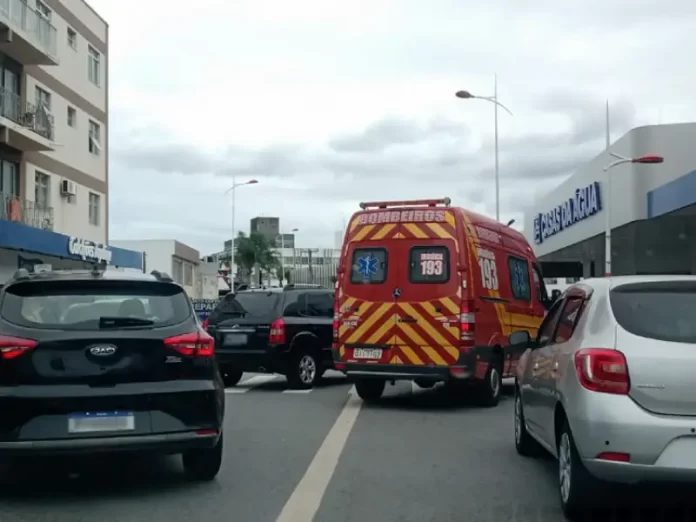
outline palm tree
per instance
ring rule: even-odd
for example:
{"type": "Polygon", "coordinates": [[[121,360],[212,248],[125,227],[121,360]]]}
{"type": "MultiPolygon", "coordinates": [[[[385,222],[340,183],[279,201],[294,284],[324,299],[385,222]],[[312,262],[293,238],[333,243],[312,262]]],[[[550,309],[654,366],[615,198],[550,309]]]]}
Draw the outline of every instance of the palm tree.
{"type": "Polygon", "coordinates": [[[248,237],[243,232],[239,232],[237,245],[235,251],[235,264],[240,267],[245,275],[250,275],[257,265],[261,272],[267,272],[280,265],[279,261],[272,249],[272,242],[267,239],[264,235],[253,231],[248,237]]]}

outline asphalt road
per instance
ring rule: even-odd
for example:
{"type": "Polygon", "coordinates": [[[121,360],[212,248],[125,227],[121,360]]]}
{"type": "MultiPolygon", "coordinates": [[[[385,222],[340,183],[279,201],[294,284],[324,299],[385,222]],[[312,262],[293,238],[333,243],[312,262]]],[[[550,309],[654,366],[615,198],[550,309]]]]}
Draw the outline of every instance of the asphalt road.
{"type": "Polygon", "coordinates": [[[381,405],[366,406],[350,394],[350,385],[341,378],[328,379],[326,385],[306,393],[288,393],[283,379],[271,380],[260,378],[228,395],[224,463],[217,481],[203,485],[184,482],[178,458],[98,460],[73,469],[39,463],[31,469],[28,478],[3,478],[5,484],[0,486],[0,522],[190,522],[194,520],[209,522],[313,522],[415,522],[505,522],[556,522],[563,519],[556,499],[554,463],[549,459],[530,460],[519,457],[514,450],[512,428],[512,399],[508,394],[496,409],[481,409],[471,405],[453,405],[439,390],[413,390],[407,382],[389,388],[381,405]]]}

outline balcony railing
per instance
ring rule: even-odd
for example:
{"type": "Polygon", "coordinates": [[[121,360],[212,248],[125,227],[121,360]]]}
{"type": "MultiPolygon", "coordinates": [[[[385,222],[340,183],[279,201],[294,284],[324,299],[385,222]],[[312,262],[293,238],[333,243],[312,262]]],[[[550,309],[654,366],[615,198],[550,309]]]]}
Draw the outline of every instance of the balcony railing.
{"type": "Polygon", "coordinates": [[[0,0],[0,21],[6,20],[11,28],[19,29],[34,39],[44,52],[53,58],[57,58],[57,32],[55,27],[43,16],[33,9],[23,0],[0,0]]]}
{"type": "Polygon", "coordinates": [[[0,193],[0,219],[11,221],[20,222],[33,227],[52,231],[54,226],[54,211],[53,207],[44,206],[9,194],[0,193]]]}
{"type": "Polygon", "coordinates": [[[44,105],[36,106],[27,102],[22,102],[21,97],[17,94],[9,90],[0,87],[0,116],[7,118],[24,127],[48,139],[53,141],[54,137],[54,118],[44,105]]]}

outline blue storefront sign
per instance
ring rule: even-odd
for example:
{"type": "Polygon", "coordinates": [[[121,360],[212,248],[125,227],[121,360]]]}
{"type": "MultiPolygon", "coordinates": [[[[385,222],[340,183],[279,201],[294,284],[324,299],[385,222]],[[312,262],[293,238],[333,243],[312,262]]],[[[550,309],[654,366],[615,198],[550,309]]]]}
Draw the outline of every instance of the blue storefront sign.
{"type": "Polygon", "coordinates": [[[576,189],[573,197],[545,213],[538,214],[534,220],[534,237],[535,243],[540,244],[549,237],[557,234],[567,228],[596,214],[602,210],[602,202],[599,182],[594,182],[588,186],[576,189]]]}
{"type": "Polygon", "coordinates": [[[219,299],[193,299],[191,300],[195,310],[201,321],[205,321],[212,312],[213,312],[219,301],[219,299]]]}
{"type": "Polygon", "coordinates": [[[33,227],[17,222],[0,220],[0,248],[27,252],[71,260],[104,264],[120,268],[128,268],[143,269],[143,256],[141,252],[95,243],[87,240],[33,227]]]}

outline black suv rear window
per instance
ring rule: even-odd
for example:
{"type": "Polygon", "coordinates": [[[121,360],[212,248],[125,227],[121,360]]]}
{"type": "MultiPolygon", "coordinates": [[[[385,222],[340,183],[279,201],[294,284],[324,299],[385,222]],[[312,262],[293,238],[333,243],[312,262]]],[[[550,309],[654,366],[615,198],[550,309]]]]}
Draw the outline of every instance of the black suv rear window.
{"type": "Polygon", "coordinates": [[[610,302],[615,317],[620,326],[632,334],[647,338],[676,342],[696,343],[696,284],[689,281],[670,281],[666,282],[657,282],[630,284],[618,286],[610,292],[610,302]]]}
{"type": "Polygon", "coordinates": [[[449,249],[445,246],[419,246],[410,248],[409,280],[413,283],[444,283],[450,280],[450,272],[449,249]]]}
{"type": "MultiPolygon", "coordinates": [[[[239,310],[243,315],[254,316],[265,316],[270,314],[274,311],[279,299],[279,292],[240,292],[234,296],[228,306],[230,311],[235,310],[239,310]]],[[[240,315],[233,312],[232,315],[240,315]]]]}
{"type": "Polygon", "coordinates": [[[192,307],[186,294],[179,285],[138,281],[102,281],[49,281],[16,283],[8,287],[0,308],[0,315],[8,322],[33,328],[88,330],[100,329],[100,319],[141,319],[149,322],[140,326],[147,327],[158,327],[179,324],[192,316],[192,307]]]}
{"type": "Polygon", "coordinates": [[[356,284],[380,284],[385,282],[387,276],[388,262],[388,254],[385,248],[359,248],[354,250],[352,260],[351,283],[356,284]]]}

